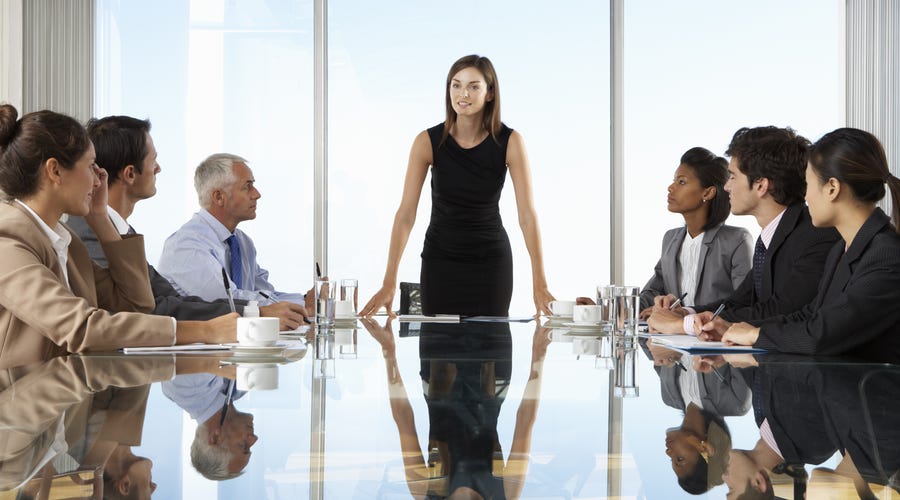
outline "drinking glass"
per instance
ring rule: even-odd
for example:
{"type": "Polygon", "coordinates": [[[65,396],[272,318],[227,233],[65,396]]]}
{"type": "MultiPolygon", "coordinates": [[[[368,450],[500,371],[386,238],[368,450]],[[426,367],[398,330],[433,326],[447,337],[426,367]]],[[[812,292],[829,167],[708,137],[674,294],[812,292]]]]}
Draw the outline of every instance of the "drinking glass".
{"type": "Polygon", "coordinates": [[[358,279],[342,279],[340,285],[340,300],[351,300],[352,302],[354,316],[358,314],[358,279]]]}
{"type": "Polygon", "coordinates": [[[316,321],[318,326],[326,326],[333,325],[334,321],[334,314],[335,290],[334,283],[327,280],[316,280],[315,285],[316,321]]]}
{"type": "Polygon", "coordinates": [[[616,347],[615,354],[614,395],[620,398],[638,397],[639,391],[637,377],[637,348],[633,346],[623,346],[621,345],[616,347]]]}

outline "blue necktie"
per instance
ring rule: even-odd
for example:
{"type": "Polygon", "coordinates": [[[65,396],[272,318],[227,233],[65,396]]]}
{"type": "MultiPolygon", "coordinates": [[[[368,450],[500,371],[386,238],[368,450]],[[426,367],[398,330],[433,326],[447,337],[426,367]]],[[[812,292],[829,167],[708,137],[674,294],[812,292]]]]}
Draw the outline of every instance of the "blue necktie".
{"type": "Polygon", "coordinates": [[[230,264],[231,278],[237,288],[239,289],[243,288],[242,283],[242,261],[239,241],[235,235],[231,235],[226,240],[230,250],[230,264]]]}
{"type": "Polygon", "coordinates": [[[755,290],[758,300],[761,294],[762,282],[767,250],[760,236],[757,240],[753,257],[753,274],[755,290]]]}

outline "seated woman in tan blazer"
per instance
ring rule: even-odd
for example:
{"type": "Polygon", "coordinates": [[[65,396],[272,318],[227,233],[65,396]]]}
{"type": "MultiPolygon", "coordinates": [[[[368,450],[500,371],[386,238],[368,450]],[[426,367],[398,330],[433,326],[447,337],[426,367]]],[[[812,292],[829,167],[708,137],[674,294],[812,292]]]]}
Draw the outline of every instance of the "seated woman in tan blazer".
{"type": "Polygon", "coordinates": [[[236,335],[235,313],[204,322],[178,321],[168,317],[139,314],[153,309],[154,303],[148,277],[142,236],[120,237],[107,216],[106,172],[94,165],[94,148],[84,128],[70,117],[49,111],[30,113],[17,120],[18,114],[13,106],[3,104],[0,108],[0,188],[5,194],[0,205],[0,309],[0,368],[44,360],[57,355],[90,351],[114,350],[125,346],[160,346],[201,342],[234,342],[236,335]],[[84,217],[97,235],[109,260],[109,268],[105,269],[93,264],[84,245],[59,220],[66,213],[84,217]]]}
{"type": "Polygon", "coordinates": [[[727,160],[702,147],[694,147],[684,153],[675,172],[673,181],[668,188],[667,207],[669,211],[683,215],[685,225],[666,232],[663,238],[662,255],[655,267],[654,274],[641,291],[641,318],[646,319],[652,310],[655,296],[671,294],[683,298],[682,303],[688,305],[712,303],[729,297],[741,283],[752,267],[753,239],[746,229],[725,225],[731,206],[728,195],[723,188],[729,177],[727,160]]]}

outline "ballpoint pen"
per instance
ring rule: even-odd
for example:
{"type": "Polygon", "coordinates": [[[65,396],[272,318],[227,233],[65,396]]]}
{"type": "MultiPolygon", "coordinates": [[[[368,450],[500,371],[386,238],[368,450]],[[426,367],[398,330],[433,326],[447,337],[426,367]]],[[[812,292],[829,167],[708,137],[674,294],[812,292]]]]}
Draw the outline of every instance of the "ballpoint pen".
{"type": "Polygon", "coordinates": [[[321,279],[322,276],[320,267],[318,262],[316,262],[316,273],[318,278],[321,279]]]}
{"type": "Polygon", "coordinates": [[[722,303],[715,311],[713,315],[709,321],[711,322],[712,321],[718,317],[723,311],[725,307],[725,303],[722,303]]]}
{"type": "Polygon", "coordinates": [[[221,427],[224,423],[228,408],[232,401],[234,391],[235,379],[229,379],[226,396],[225,402],[221,413],[219,425],[221,427]]]}
{"type": "Polygon", "coordinates": [[[669,310],[674,310],[674,308],[681,304],[682,300],[687,296],[687,292],[685,292],[678,298],[669,306],[669,310]]]}
{"type": "Polygon", "coordinates": [[[236,312],[236,308],[233,299],[232,295],[229,280],[225,269],[223,266],[222,271],[222,275],[227,298],[231,311],[232,312],[236,312]]]}

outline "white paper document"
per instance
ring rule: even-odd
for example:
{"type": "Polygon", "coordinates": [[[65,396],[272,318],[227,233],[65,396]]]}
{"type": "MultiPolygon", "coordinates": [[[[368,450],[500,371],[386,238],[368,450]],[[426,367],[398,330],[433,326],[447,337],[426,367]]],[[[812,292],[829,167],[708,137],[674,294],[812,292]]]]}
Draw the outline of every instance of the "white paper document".
{"type": "Polygon", "coordinates": [[[750,346],[731,345],[718,341],[703,341],[696,337],[691,335],[658,335],[652,337],[652,342],[659,345],[683,350],[691,352],[708,351],[756,352],[764,352],[764,350],[750,346]]]}
{"type": "Polygon", "coordinates": [[[160,353],[199,351],[226,351],[230,349],[226,346],[218,344],[210,344],[197,343],[191,344],[167,346],[145,347],[125,347],[120,350],[126,354],[137,354],[160,353]]]}
{"type": "Polygon", "coordinates": [[[459,323],[460,319],[459,315],[437,315],[433,316],[419,315],[411,315],[400,315],[398,319],[401,322],[412,322],[427,323],[431,322],[448,323],[459,323]]]}

